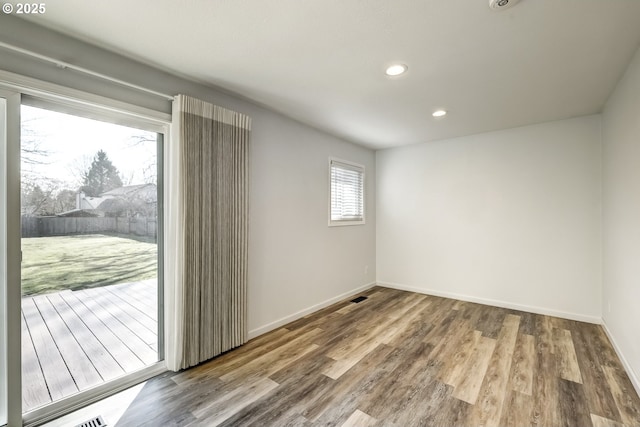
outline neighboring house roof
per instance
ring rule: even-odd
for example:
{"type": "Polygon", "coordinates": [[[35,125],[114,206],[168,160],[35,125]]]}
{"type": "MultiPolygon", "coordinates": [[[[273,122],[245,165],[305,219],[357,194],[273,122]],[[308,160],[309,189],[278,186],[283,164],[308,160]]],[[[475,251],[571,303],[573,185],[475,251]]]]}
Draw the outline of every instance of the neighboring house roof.
{"type": "Polygon", "coordinates": [[[153,198],[154,202],[155,201],[157,193],[155,184],[149,184],[144,184],[125,186],[113,189],[109,191],[102,193],[100,197],[106,198],[126,196],[137,196],[153,198]]]}
{"type": "Polygon", "coordinates": [[[103,193],[98,197],[93,197],[87,196],[82,192],[77,195],[76,210],[98,210],[106,212],[114,212],[123,209],[122,198],[138,198],[143,200],[147,203],[155,203],[157,200],[157,189],[155,184],[139,184],[137,185],[132,185],[119,187],[103,193]]]}
{"type": "Polygon", "coordinates": [[[116,212],[124,210],[129,206],[129,203],[125,200],[121,198],[117,198],[107,198],[99,205],[97,209],[104,212],[116,212]]]}
{"type": "Polygon", "coordinates": [[[98,197],[94,197],[86,196],[83,192],[79,192],[76,196],[76,209],[58,214],[58,216],[75,217],[83,216],[87,217],[96,216],[104,216],[105,213],[116,213],[129,209],[133,201],[142,202],[144,205],[154,207],[157,201],[157,188],[155,184],[141,184],[119,187],[103,193],[98,197]]]}

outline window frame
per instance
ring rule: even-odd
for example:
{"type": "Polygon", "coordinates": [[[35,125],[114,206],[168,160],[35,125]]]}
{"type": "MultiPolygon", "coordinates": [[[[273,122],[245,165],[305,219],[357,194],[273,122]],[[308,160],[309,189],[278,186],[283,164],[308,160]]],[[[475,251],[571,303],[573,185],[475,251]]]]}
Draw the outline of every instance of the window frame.
{"type": "Polygon", "coordinates": [[[366,224],[366,169],[364,165],[350,161],[334,157],[329,157],[328,162],[328,224],[329,227],[362,225],[366,224]],[[353,220],[351,219],[340,219],[336,220],[332,219],[332,201],[333,195],[332,168],[334,164],[339,165],[343,165],[347,167],[360,170],[362,175],[362,185],[361,189],[362,201],[362,219],[353,220]]]}
{"type": "Polygon", "coordinates": [[[0,176],[0,227],[0,267],[3,267],[0,279],[0,300],[2,319],[1,323],[3,344],[0,348],[2,352],[1,358],[3,382],[0,386],[4,389],[0,396],[3,400],[4,422],[8,425],[22,425],[22,393],[21,354],[15,350],[21,346],[21,297],[19,288],[21,263],[20,240],[19,192],[11,191],[19,187],[20,172],[19,163],[14,161],[19,152],[20,124],[19,126],[21,96],[19,92],[0,86],[0,96],[6,100],[4,104],[3,133],[0,137],[0,163],[2,176],[0,176]]]}

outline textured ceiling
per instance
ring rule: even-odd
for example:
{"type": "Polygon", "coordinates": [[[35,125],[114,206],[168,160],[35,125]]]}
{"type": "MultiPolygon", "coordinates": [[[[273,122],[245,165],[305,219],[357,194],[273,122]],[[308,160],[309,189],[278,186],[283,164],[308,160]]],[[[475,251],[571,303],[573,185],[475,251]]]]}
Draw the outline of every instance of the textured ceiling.
{"type": "Polygon", "coordinates": [[[496,12],[488,8],[488,0],[150,0],[59,0],[47,3],[47,11],[33,21],[191,79],[233,91],[308,124],[375,149],[454,137],[599,112],[640,43],[640,0],[522,0],[510,9],[496,12]],[[409,72],[393,79],[384,75],[385,66],[396,61],[409,65],[409,72]],[[430,115],[438,107],[449,111],[447,118],[436,120],[430,115]]]}

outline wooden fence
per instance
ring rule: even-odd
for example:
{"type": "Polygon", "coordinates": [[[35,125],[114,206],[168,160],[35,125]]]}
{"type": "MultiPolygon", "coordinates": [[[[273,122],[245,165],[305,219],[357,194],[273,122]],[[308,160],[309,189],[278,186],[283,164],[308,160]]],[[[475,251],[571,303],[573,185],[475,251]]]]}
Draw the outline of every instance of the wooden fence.
{"type": "Polygon", "coordinates": [[[32,217],[22,216],[22,237],[43,237],[69,235],[103,233],[103,232],[144,236],[157,237],[157,219],[141,217],[136,218],[118,217],[32,217]]]}

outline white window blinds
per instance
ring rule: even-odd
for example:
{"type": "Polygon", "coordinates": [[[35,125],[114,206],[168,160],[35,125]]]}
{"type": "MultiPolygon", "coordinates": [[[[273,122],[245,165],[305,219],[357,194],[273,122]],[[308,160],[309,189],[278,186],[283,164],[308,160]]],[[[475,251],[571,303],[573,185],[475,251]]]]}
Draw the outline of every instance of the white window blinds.
{"type": "Polygon", "coordinates": [[[339,160],[330,159],[330,225],[339,225],[364,224],[364,167],[362,166],[339,160]]]}

